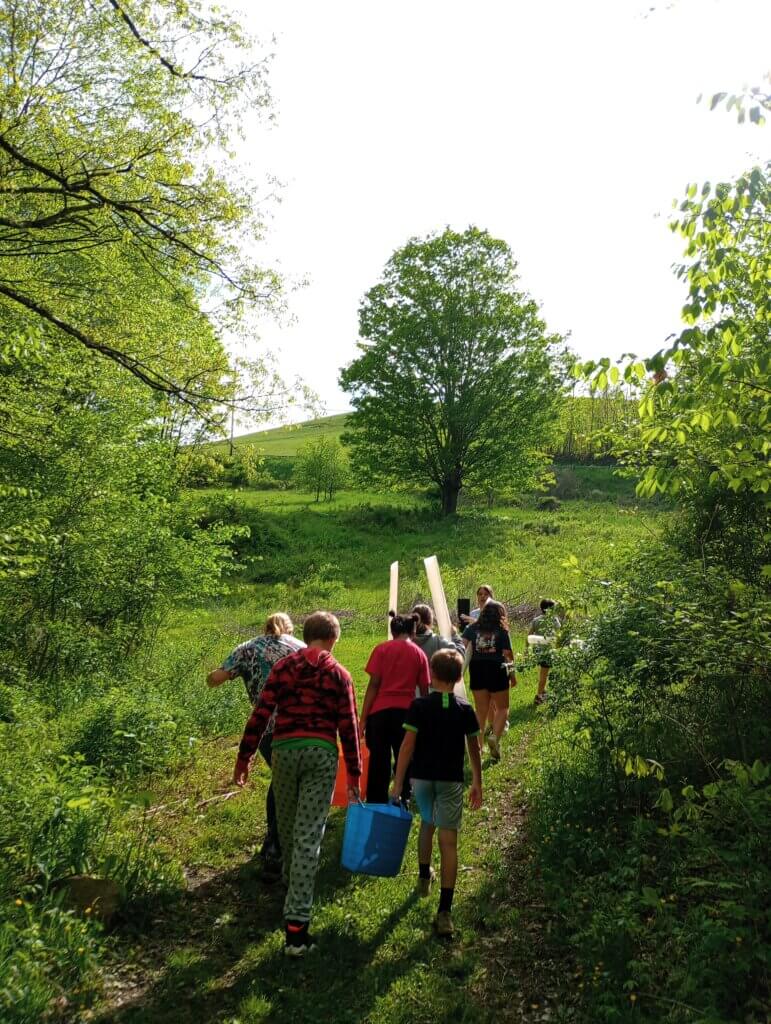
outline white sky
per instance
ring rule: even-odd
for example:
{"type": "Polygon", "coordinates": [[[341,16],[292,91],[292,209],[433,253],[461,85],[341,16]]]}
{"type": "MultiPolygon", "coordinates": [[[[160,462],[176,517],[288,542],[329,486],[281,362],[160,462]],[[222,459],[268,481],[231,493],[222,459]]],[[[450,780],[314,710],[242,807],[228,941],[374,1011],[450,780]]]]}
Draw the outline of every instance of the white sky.
{"type": "Polygon", "coordinates": [[[308,279],[308,286],[290,297],[293,324],[263,326],[262,343],[280,351],[284,372],[301,374],[320,394],[330,415],[348,407],[337,385],[338,370],[355,356],[358,305],[364,292],[376,283],[391,252],[412,236],[473,223],[508,241],[520,263],[521,285],[540,303],[549,329],[571,334],[570,345],[584,357],[654,351],[677,326],[684,292],[670,270],[683,248],[666,227],[673,197],[680,198],[689,182],[731,177],[768,153],[769,126],[737,125],[735,115],[696,104],[696,96],[758,83],[771,66],[771,4],[760,0],[436,0],[259,0],[227,0],[251,33],[276,40],[271,82],[278,117],[276,127],[251,126],[242,157],[249,176],[276,175],[285,185],[262,255],[291,277],[308,279]]]}

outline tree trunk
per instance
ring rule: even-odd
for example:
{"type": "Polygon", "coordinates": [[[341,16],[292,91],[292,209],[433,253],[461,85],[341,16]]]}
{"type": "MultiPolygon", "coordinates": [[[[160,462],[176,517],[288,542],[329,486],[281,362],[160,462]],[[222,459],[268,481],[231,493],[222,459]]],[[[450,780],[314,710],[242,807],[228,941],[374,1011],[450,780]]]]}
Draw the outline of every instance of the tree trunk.
{"type": "Polygon", "coordinates": [[[460,491],[460,483],[454,478],[445,479],[441,487],[441,506],[443,515],[451,515],[456,513],[457,509],[458,498],[460,491]]]}

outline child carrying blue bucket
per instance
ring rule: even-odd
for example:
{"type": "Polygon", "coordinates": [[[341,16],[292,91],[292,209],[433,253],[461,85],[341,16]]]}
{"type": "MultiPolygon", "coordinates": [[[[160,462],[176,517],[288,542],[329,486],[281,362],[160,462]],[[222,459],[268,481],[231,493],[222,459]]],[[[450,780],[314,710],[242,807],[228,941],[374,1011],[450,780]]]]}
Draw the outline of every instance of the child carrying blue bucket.
{"type": "Polygon", "coordinates": [[[464,783],[464,742],[467,748],[472,771],[472,783],[469,795],[470,807],[475,810],[482,806],[482,775],[478,720],[470,704],[456,697],[452,691],[463,675],[463,658],[456,650],[438,650],[431,658],[430,666],[433,692],[428,696],[415,699],[406,713],[404,725],[406,734],[401,746],[391,796],[397,801],[401,798],[407,772],[411,768],[413,793],[421,818],[418,846],[419,873],[418,894],[427,898],[436,875],[431,865],[434,833],[438,830],[441,886],[438,912],[433,923],[439,937],[450,938],[454,931],[451,912],[457,873],[457,835],[462,822],[464,783]]]}

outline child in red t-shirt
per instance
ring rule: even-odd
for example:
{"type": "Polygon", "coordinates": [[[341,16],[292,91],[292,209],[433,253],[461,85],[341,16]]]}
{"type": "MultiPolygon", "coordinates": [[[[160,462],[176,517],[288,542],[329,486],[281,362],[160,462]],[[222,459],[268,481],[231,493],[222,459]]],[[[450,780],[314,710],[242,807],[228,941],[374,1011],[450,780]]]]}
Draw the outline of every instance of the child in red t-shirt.
{"type": "Polygon", "coordinates": [[[427,694],[430,681],[430,671],[427,656],[413,640],[419,617],[415,614],[402,616],[390,611],[392,640],[377,645],[372,652],[365,670],[371,677],[364,699],[360,721],[360,733],[366,740],[370,755],[367,794],[368,803],[387,803],[393,767],[396,763],[404,734],[404,717],[414,698],[417,688],[423,697],[427,694]]]}

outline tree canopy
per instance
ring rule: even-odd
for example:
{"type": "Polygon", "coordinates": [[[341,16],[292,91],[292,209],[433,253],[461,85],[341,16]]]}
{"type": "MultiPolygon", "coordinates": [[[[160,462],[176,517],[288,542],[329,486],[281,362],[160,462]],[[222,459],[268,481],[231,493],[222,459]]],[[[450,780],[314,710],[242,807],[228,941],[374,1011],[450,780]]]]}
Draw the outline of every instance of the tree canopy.
{"type": "Polygon", "coordinates": [[[233,131],[244,111],[268,107],[265,61],[251,62],[251,45],[235,21],[196,2],[181,4],[163,0],[135,0],[129,11],[117,0],[77,0],[63,5],[41,0],[8,0],[0,10],[0,53],[4,70],[0,91],[0,310],[8,335],[41,325],[55,342],[67,340],[112,360],[155,390],[202,408],[226,391],[228,362],[217,335],[224,326],[232,327],[250,308],[275,300],[279,279],[256,265],[251,252],[262,231],[256,189],[230,179],[227,169],[233,131]]]}
{"type": "Polygon", "coordinates": [[[360,308],[360,356],[341,373],[341,385],[350,395],[354,411],[343,439],[351,448],[354,467],[366,480],[388,483],[434,484],[440,490],[443,513],[454,513],[462,486],[471,483],[492,486],[501,481],[522,487],[530,483],[543,463],[542,447],[552,427],[561,392],[560,337],[549,335],[532,298],[518,289],[517,264],[508,245],[474,226],[461,233],[447,229],[424,239],[413,238],[391,256],[380,282],[365,295],[360,308]]]}

